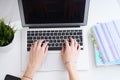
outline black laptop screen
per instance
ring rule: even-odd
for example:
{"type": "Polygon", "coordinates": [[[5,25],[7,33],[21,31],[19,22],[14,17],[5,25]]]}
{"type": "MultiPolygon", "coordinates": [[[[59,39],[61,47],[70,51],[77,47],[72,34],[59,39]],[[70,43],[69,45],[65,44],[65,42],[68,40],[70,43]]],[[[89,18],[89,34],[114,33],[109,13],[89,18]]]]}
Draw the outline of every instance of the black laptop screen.
{"type": "Polygon", "coordinates": [[[22,0],[23,5],[23,9],[25,21],[26,24],[39,24],[54,23],[83,23],[84,19],[85,9],[85,5],[86,1],[85,3],[86,0],[22,0]]]}

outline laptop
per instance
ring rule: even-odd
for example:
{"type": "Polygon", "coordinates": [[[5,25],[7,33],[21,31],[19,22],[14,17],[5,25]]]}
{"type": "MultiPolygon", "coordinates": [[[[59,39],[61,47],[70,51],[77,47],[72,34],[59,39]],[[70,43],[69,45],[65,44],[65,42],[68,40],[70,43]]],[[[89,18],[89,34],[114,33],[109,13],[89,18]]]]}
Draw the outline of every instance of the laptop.
{"type": "Polygon", "coordinates": [[[29,55],[30,47],[35,41],[40,39],[44,39],[47,41],[49,41],[49,48],[48,55],[46,59],[38,71],[52,71],[65,70],[65,68],[61,58],[61,47],[64,42],[64,39],[68,39],[71,37],[77,40],[81,47],[81,49],[79,57],[77,61],[78,66],[78,70],[88,70],[89,68],[88,46],[87,37],[87,32],[86,27],[88,15],[89,1],[90,0],[18,0],[19,7],[21,19],[22,24],[23,28],[21,31],[21,37],[22,45],[21,50],[22,48],[21,59],[21,67],[22,71],[25,71],[26,68],[29,60],[29,55]]]}

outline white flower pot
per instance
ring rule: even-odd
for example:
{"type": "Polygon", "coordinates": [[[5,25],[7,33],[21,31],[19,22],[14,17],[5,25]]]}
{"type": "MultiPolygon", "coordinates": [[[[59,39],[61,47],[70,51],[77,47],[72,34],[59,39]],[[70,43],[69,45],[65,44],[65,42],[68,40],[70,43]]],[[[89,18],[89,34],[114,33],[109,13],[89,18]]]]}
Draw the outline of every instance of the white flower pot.
{"type": "MultiPolygon", "coordinates": [[[[10,51],[12,49],[13,45],[14,37],[12,41],[10,44],[9,44],[5,46],[0,46],[0,53],[4,53],[10,51]]],[[[15,38],[15,33],[14,36],[15,38]]]]}

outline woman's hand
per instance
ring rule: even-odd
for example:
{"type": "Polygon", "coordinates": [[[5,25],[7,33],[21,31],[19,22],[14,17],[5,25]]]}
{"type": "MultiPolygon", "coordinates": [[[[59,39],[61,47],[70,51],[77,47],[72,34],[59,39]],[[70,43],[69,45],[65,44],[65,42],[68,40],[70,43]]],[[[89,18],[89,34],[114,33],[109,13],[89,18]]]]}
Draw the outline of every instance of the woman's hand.
{"type": "Polygon", "coordinates": [[[69,43],[66,39],[65,42],[65,46],[66,47],[62,46],[62,53],[61,53],[63,61],[67,69],[70,69],[68,68],[72,67],[76,68],[76,64],[78,57],[78,56],[80,52],[80,44],[78,44],[76,40],[71,38],[70,39],[71,43],[70,41],[70,46],[69,43]]]}
{"type": "Polygon", "coordinates": [[[44,40],[39,40],[35,42],[34,45],[31,46],[30,53],[29,63],[25,73],[24,76],[26,76],[32,78],[35,73],[38,69],[41,64],[42,64],[46,57],[48,53],[48,42],[45,42],[42,46],[42,44],[44,40]]]}
{"type": "Polygon", "coordinates": [[[30,60],[29,61],[29,65],[32,66],[32,68],[34,68],[36,71],[42,63],[46,57],[48,52],[48,42],[45,42],[43,45],[42,44],[44,40],[40,40],[35,42],[33,46],[31,46],[31,50],[30,50],[30,60]],[[41,45],[42,45],[42,46],[41,45]]]}
{"type": "Polygon", "coordinates": [[[62,46],[62,51],[61,55],[62,53],[62,58],[66,68],[68,71],[69,75],[69,79],[72,80],[79,80],[79,76],[77,70],[77,65],[76,64],[80,50],[80,44],[78,44],[76,40],[71,38],[70,37],[71,43],[70,41],[70,46],[67,40],[65,40],[65,46],[66,47],[62,46]]]}

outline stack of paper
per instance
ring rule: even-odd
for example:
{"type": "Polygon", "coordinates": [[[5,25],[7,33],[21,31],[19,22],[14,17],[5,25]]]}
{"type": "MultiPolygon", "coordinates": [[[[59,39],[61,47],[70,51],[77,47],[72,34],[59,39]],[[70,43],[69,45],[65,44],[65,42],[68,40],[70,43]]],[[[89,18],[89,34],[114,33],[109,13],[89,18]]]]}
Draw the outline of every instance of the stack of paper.
{"type": "Polygon", "coordinates": [[[94,43],[94,49],[96,57],[96,63],[97,65],[112,64],[120,64],[120,20],[116,20],[118,21],[113,21],[106,23],[100,23],[95,25],[91,28],[90,32],[92,35],[92,39],[94,43]]]}

